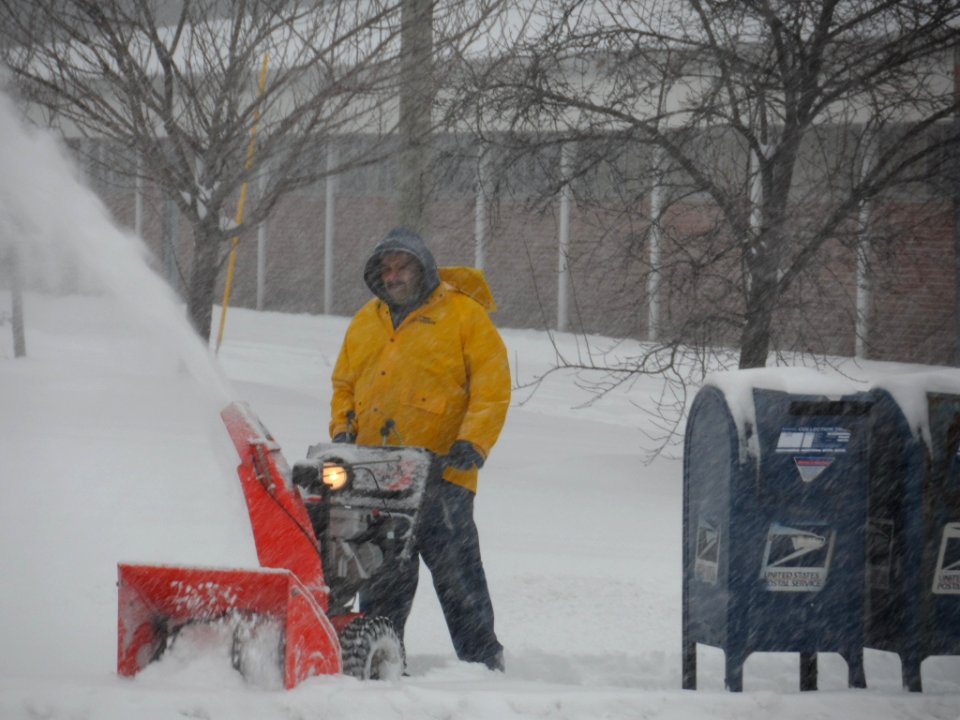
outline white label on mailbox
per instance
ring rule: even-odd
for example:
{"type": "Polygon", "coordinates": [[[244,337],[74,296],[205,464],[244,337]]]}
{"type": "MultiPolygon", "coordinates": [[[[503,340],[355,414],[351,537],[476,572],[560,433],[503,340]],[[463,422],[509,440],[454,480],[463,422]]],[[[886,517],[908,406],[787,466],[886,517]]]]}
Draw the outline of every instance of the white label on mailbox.
{"type": "Polygon", "coordinates": [[[933,585],[933,594],[960,594],[960,523],[954,522],[944,526],[933,585]]]}
{"type": "Polygon", "coordinates": [[[774,523],[769,527],[761,572],[761,576],[770,591],[789,592],[817,592],[825,586],[832,557],[835,534],[833,530],[820,523],[804,523],[799,526],[788,526],[774,523]]]}
{"type": "Polygon", "coordinates": [[[776,453],[801,453],[836,454],[845,453],[851,437],[851,431],[845,428],[837,427],[810,427],[806,428],[783,428],[780,433],[776,449],[776,453]]]}
{"type": "Polygon", "coordinates": [[[827,456],[816,456],[812,457],[802,456],[795,456],[794,461],[801,479],[805,483],[810,483],[817,479],[833,462],[834,458],[827,456]]]}

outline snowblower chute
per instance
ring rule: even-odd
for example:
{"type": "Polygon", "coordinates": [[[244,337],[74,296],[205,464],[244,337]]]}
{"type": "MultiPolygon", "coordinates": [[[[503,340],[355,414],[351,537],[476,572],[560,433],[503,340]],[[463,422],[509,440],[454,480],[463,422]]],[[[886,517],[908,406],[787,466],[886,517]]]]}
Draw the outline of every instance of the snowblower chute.
{"type": "Polygon", "coordinates": [[[242,461],[237,470],[245,495],[260,564],[266,569],[248,570],[124,564],[119,565],[118,672],[130,677],[159,656],[181,627],[194,622],[208,622],[229,616],[256,617],[277,621],[282,629],[283,683],[288,689],[311,675],[340,672],[340,647],[335,626],[326,615],[329,592],[324,580],[318,543],[299,493],[291,484],[289,469],[278,445],[246,406],[231,403],[221,415],[242,461]]]}
{"type": "Polygon", "coordinates": [[[118,673],[131,676],[159,657],[187,625],[222,622],[233,635],[231,654],[234,666],[245,674],[246,645],[252,636],[277,637],[272,646],[287,689],[313,675],[343,672],[365,679],[399,677],[405,663],[402,643],[388,619],[365,617],[353,611],[356,596],[371,582],[413,558],[418,514],[430,480],[439,478],[440,465],[434,455],[423,448],[317,444],[291,471],[276,442],[246,405],[233,403],[220,413],[241,459],[237,472],[244,492],[261,570],[120,564],[119,568],[118,673]]]}

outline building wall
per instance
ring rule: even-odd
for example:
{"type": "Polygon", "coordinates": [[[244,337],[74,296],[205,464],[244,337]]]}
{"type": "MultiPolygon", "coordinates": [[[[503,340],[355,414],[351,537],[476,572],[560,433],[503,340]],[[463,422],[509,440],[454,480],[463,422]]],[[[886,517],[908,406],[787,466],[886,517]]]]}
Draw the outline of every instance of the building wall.
{"type": "Polygon", "coordinates": [[[869,339],[870,355],[878,359],[913,362],[947,364],[951,362],[954,339],[954,321],[955,263],[953,210],[947,203],[931,204],[913,204],[900,203],[888,209],[891,222],[896,226],[901,240],[885,251],[878,263],[869,339]]]}
{"type": "MultiPolygon", "coordinates": [[[[946,204],[896,202],[880,207],[891,237],[874,259],[868,358],[940,364],[951,361],[954,280],[952,211],[946,204]]],[[[570,330],[619,337],[648,338],[649,208],[641,205],[628,214],[609,206],[573,207],[570,228],[570,330]]],[[[742,311],[742,296],[736,282],[739,257],[730,251],[729,239],[712,233],[715,210],[695,201],[672,207],[665,218],[660,285],[662,309],[658,338],[734,347],[739,343],[739,328],[728,321],[742,311]]],[[[558,276],[558,203],[534,205],[523,200],[501,198],[490,206],[485,271],[499,306],[495,320],[502,327],[547,329],[556,327],[558,276]]],[[[827,244],[793,288],[775,323],[775,349],[846,355],[855,352],[857,278],[856,255],[849,240],[827,244]]],[[[280,202],[268,224],[264,309],[290,312],[323,313],[325,199],[322,192],[305,192],[280,202]]],[[[392,226],[397,213],[392,196],[351,194],[337,194],[332,314],[350,315],[370,297],[362,281],[362,265],[373,246],[392,226]]],[[[475,198],[463,195],[443,198],[433,206],[431,244],[440,265],[474,264],[475,198]]],[[[160,273],[172,271],[164,248],[171,233],[169,205],[152,189],[144,201],[144,236],[160,273]]],[[[231,306],[256,307],[257,233],[251,228],[240,240],[231,306]]],[[[133,190],[114,187],[104,194],[120,223],[133,225],[133,190]]],[[[181,270],[186,274],[190,229],[181,220],[178,227],[181,270]]]]}

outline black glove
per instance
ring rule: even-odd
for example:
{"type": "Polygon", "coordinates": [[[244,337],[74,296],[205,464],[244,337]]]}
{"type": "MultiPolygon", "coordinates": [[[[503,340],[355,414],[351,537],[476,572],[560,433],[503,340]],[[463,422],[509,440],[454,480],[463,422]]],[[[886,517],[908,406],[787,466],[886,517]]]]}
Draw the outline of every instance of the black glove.
{"type": "Polygon", "coordinates": [[[484,465],[485,458],[472,443],[466,440],[458,440],[454,442],[445,458],[446,464],[458,470],[465,471],[470,469],[474,466],[480,468],[484,465]]]}
{"type": "Polygon", "coordinates": [[[332,443],[353,443],[357,440],[355,434],[346,432],[340,432],[335,435],[332,439],[332,443]]]}

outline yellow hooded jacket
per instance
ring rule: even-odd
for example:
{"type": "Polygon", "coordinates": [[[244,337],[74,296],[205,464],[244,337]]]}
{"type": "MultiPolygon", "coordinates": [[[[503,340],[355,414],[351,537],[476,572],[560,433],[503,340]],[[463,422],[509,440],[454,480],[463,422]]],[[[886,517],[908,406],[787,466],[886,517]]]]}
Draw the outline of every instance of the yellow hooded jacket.
{"type": "MultiPolygon", "coordinates": [[[[358,444],[385,444],[381,432],[389,419],[395,424],[385,443],[425,447],[438,454],[446,454],[455,440],[469,440],[486,457],[499,436],[510,401],[511,381],[506,348],[488,313],[497,309],[482,271],[470,267],[439,268],[440,283],[420,306],[414,309],[394,329],[388,305],[380,298],[372,299],[357,312],[349,326],[332,376],[333,392],[330,433],[354,432],[358,444]]],[[[459,471],[449,467],[444,474],[445,479],[477,492],[477,470],[459,471]]]]}

